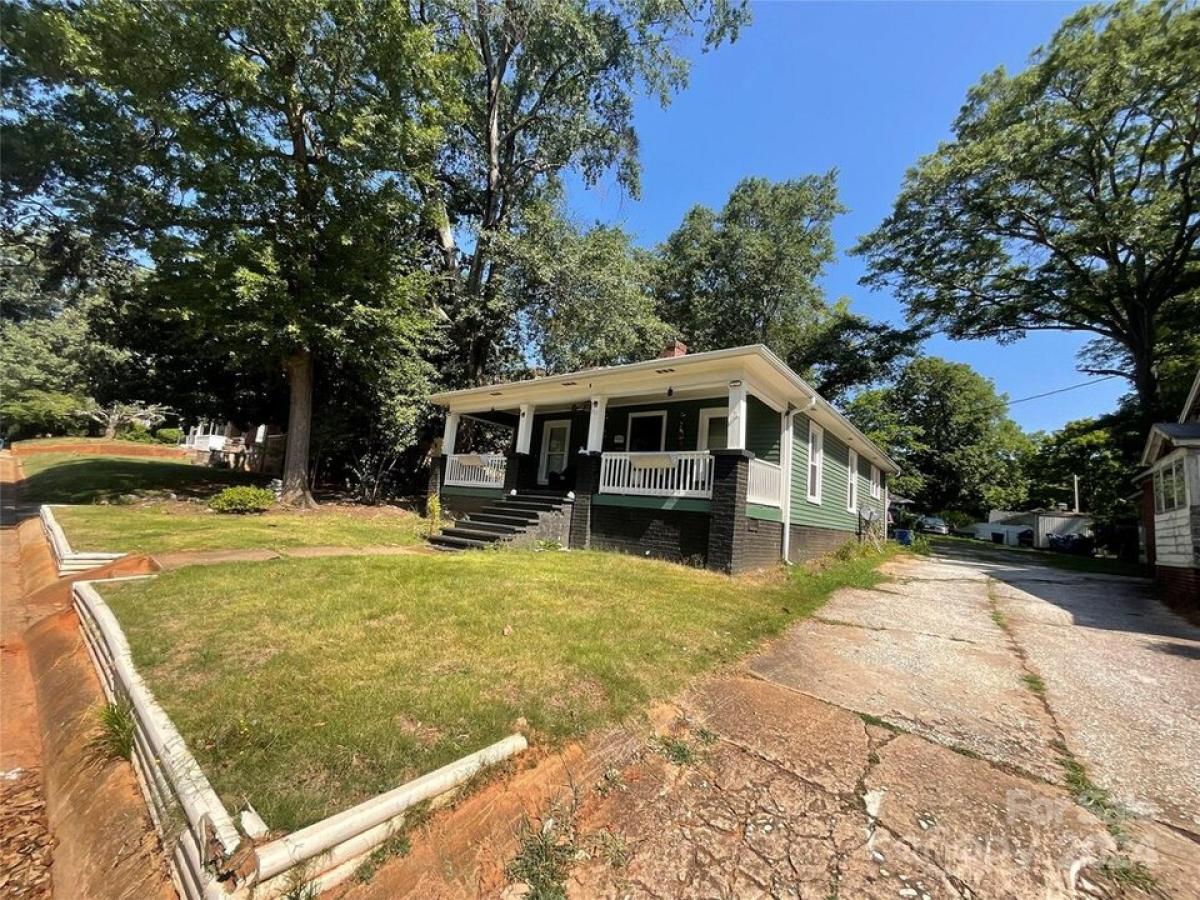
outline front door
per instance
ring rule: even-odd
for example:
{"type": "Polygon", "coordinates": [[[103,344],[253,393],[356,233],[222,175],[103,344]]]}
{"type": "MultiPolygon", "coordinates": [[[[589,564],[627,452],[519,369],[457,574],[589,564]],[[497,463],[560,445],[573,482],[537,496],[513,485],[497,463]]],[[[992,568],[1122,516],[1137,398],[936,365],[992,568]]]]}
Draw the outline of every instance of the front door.
{"type": "Polygon", "coordinates": [[[540,485],[548,485],[552,473],[563,473],[567,469],[569,461],[570,420],[549,420],[544,423],[542,439],[538,480],[540,485]]]}

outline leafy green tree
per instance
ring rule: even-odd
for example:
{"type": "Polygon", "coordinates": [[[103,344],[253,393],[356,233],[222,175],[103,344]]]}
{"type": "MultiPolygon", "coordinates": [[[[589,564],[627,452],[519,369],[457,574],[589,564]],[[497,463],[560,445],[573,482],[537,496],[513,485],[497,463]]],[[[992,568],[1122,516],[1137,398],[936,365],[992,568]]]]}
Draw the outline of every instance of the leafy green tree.
{"type": "Polygon", "coordinates": [[[426,185],[442,285],[443,307],[451,321],[443,370],[449,381],[477,383],[520,350],[509,340],[521,311],[513,291],[503,289],[505,266],[499,255],[507,237],[524,231],[526,216],[556,195],[563,171],[576,170],[591,184],[613,171],[620,186],[636,197],[640,188],[633,106],[637,93],[653,94],[664,104],[687,83],[689,64],[677,49],[681,40],[698,33],[705,50],[734,39],[749,17],[745,4],[730,0],[560,0],[541,4],[500,0],[427,0],[416,7],[420,21],[428,25],[446,51],[469,50],[458,76],[466,113],[452,125],[438,160],[436,183],[426,185]]]}
{"type": "Polygon", "coordinates": [[[598,226],[584,232],[563,218],[559,211],[549,208],[502,252],[506,262],[505,291],[513,293],[512,305],[523,308],[524,341],[548,370],[556,372],[635,361],[656,354],[673,335],[673,330],[655,315],[654,300],[647,290],[649,279],[647,256],[633,247],[629,236],[619,228],[598,226]]]}
{"type": "Polygon", "coordinates": [[[766,343],[798,371],[812,378],[823,395],[835,398],[851,386],[869,384],[893,374],[897,362],[912,352],[913,336],[851,313],[846,298],[829,305],[818,280],[836,255],[830,224],[844,209],[837,197],[836,172],[832,172],[774,183],[762,178],[747,178],[735,186],[725,206],[718,212],[699,205],[689,211],[678,229],[659,247],[655,289],[660,316],[675,326],[692,349],[706,350],[751,343],[766,343]]]}
{"type": "Polygon", "coordinates": [[[60,433],[78,427],[107,369],[122,363],[128,355],[99,338],[91,325],[95,310],[102,305],[114,271],[84,273],[77,248],[68,249],[64,242],[39,233],[14,234],[7,230],[0,244],[0,264],[3,270],[0,291],[0,432],[10,438],[39,433],[60,433]]]}
{"type": "Polygon", "coordinates": [[[423,319],[427,282],[422,269],[423,191],[431,181],[433,160],[442,144],[442,117],[455,108],[448,73],[459,63],[457,54],[437,52],[432,34],[395,0],[86,0],[72,4],[33,2],[9,9],[6,24],[6,87],[11,115],[5,134],[16,187],[4,197],[8,209],[44,210],[47,217],[65,216],[116,251],[150,260],[155,290],[179,318],[200,320],[212,341],[275,361],[287,374],[291,390],[283,496],[291,503],[307,503],[313,390],[316,363],[337,367],[359,358],[384,359],[404,349],[407,335],[423,319]]]}
{"type": "Polygon", "coordinates": [[[896,491],[914,499],[923,511],[955,510],[980,515],[992,508],[1020,508],[1029,494],[1024,467],[1032,446],[1029,439],[1007,415],[1007,400],[996,392],[993,384],[967,365],[932,357],[920,357],[908,364],[893,387],[861,393],[847,405],[846,414],[873,440],[877,440],[905,471],[894,485],[896,491]]]}
{"type": "Polygon", "coordinates": [[[953,127],[955,137],[918,162],[906,177],[892,214],[857,246],[870,265],[864,284],[891,288],[906,304],[913,323],[958,338],[1016,340],[1031,330],[1079,330],[1097,335],[1080,356],[1085,372],[1125,376],[1134,384],[1143,415],[1163,414],[1158,369],[1175,353],[1197,350],[1181,337],[1200,332],[1200,208],[1197,190],[1200,156],[1200,6],[1176,0],[1126,1],[1087,7],[1070,16],[1024,72],[1014,75],[996,69],[972,89],[953,127]]]}
{"type": "Polygon", "coordinates": [[[1074,475],[1079,477],[1080,508],[1106,523],[1133,511],[1125,497],[1131,492],[1130,479],[1133,473],[1115,440],[1110,423],[1094,419],[1071,421],[1056,432],[1039,436],[1027,467],[1030,480],[1029,501],[1034,506],[1050,508],[1059,503],[1074,504],[1074,475]]]}

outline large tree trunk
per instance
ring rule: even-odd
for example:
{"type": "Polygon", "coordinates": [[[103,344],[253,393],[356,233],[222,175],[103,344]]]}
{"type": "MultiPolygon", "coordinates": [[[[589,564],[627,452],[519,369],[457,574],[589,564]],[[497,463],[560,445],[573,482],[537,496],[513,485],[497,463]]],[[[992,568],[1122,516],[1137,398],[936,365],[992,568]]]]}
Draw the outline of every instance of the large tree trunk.
{"type": "Polygon", "coordinates": [[[286,448],[282,480],[283,484],[282,502],[288,505],[300,507],[310,507],[316,505],[308,484],[308,466],[311,429],[313,388],[313,361],[311,351],[301,350],[289,357],[286,364],[288,378],[290,386],[290,399],[286,448]]]}

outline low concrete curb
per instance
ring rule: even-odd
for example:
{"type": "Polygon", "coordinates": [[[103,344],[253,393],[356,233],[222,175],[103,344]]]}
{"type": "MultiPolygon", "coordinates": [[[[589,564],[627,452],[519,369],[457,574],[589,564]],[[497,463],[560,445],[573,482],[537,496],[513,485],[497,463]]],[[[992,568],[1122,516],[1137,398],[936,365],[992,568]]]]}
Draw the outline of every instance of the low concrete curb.
{"type": "Polygon", "coordinates": [[[73,550],[63,530],[55,518],[52,505],[43,505],[38,509],[43,529],[50,544],[59,577],[71,575],[99,568],[127,554],[123,553],[79,552],[73,550]]]}

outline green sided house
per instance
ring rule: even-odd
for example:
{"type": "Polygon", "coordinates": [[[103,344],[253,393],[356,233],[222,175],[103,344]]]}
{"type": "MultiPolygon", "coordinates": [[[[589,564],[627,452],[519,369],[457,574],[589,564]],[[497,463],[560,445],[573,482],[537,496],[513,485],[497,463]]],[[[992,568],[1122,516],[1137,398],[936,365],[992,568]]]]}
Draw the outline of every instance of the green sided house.
{"type": "Polygon", "coordinates": [[[691,354],[678,342],[654,360],[435,394],[431,400],[447,409],[445,432],[430,487],[456,522],[431,541],[441,549],[471,549],[505,541],[554,540],[568,547],[606,549],[693,563],[729,573],[818,556],[874,529],[882,532],[887,510],[887,478],[899,471],[894,463],[765,346],[757,345],[691,354]],[[504,436],[502,452],[495,452],[497,432],[504,436]],[[490,434],[492,452],[481,442],[490,434]]]}

